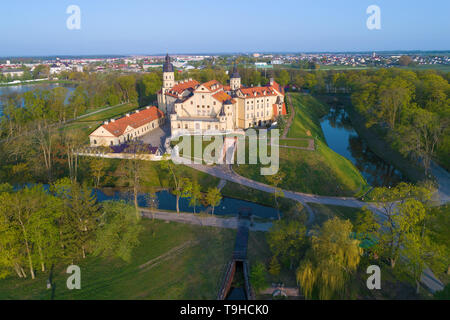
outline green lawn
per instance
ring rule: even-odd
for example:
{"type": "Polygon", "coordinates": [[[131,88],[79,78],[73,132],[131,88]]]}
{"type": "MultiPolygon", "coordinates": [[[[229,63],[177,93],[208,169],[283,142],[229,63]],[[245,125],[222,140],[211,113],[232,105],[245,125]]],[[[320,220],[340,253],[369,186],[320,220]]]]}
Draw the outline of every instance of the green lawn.
{"type": "Polygon", "coordinates": [[[347,207],[331,205],[325,205],[313,203],[309,203],[309,205],[314,211],[315,215],[315,219],[314,223],[320,226],[327,220],[336,216],[337,217],[344,220],[350,220],[350,222],[355,223],[356,215],[360,208],[347,207]]]}
{"type": "MultiPolygon", "coordinates": [[[[65,283],[68,276],[65,272],[66,266],[56,266],[53,278],[55,284],[54,299],[215,299],[224,266],[231,256],[234,244],[235,230],[203,227],[158,221],[143,220],[145,230],[141,237],[141,244],[133,253],[132,261],[128,264],[120,260],[112,258],[89,257],[80,263],[81,273],[81,290],[68,290],[65,283]],[[160,257],[157,261],[150,263],[144,267],[140,267],[151,260],[160,257]]],[[[7,299],[52,299],[52,290],[46,290],[46,281],[49,274],[38,274],[35,280],[11,277],[0,281],[0,300],[7,299]]]]}
{"type": "Polygon", "coordinates": [[[282,146],[289,146],[305,148],[308,147],[309,143],[310,142],[306,139],[293,140],[285,139],[279,139],[279,145],[282,146]]]}
{"type": "MultiPolygon", "coordinates": [[[[224,187],[221,192],[223,196],[254,202],[260,204],[271,207],[276,207],[274,196],[272,193],[269,193],[255,189],[242,185],[228,181],[224,187]]],[[[279,196],[278,201],[281,212],[288,211],[299,204],[297,201],[285,198],[280,198],[279,196]]]]}
{"type": "MultiPolygon", "coordinates": [[[[88,138],[89,134],[101,125],[104,121],[109,120],[113,118],[118,118],[123,116],[127,113],[132,111],[138,108],[137,104],[131,103],[119,105],[90,116],[79,119],[68,124],[64,126],[64,130],[76,130],[80,131],[82,135],[86,137],[86,143],[88,142],[88,138]]],[[[96,110],[88,110],[86,114],[94,111],[96,110]]]]}
{"type": "MultiPolygon", "coordinates": [[[[288,134],[288,138],[315,138],[316,151],[301,150],[286,148],[280,148],[280,170],[285,173],[285,177],[280,186],[285,189],[315,194],[337,196],[354,196],[363,193],[367,187],[367,183],[359,171],[349,160],[330,149],[326,144],[320,124],[320,118],[328,112],[328,107],[309,95],[303,95],[296,93],[291,93],[296,114],[288,134]]],[[[269,183],[265,176],[260,175],[260,165],[235,165],[233,169],[241,175],[260,182],[269,183]]]]}
{"type": "MultiPolygon", "coordinates": [[[[77,120],[83,122],[88,121],[103,121],[108,120],[114,118],[118,118],[123,116],[127,113],[135,110],[139,108],[139,106],[135,103],[125,103],[127,104],[123,104],[115,106],[111,108],[90,116],[77,120]]],[[[94,112],[96,110],[88,110],[86,113],[94,112]]]]}

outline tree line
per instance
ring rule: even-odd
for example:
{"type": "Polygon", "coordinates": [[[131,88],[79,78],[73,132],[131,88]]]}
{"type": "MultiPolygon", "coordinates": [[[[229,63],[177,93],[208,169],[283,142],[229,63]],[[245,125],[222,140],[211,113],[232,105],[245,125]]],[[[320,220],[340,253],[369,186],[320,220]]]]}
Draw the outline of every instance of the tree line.
{"type": "Polygon", "coordinates": [[[19,278],[35,278],[38,271],[44,273],[57,264],[80,262],[89,255],[116,256],[128,262],[131,257],[132,249],[139,244],[139,235],[142,230],[139,219],[135,216],[133,208],[123,202],[104,202],[100,205],[92,191],[86,184],[81,185],[73,182],[68,179],[61,179],[53,184],[46,190],[43,185],[26,186],[18,190],[13,190],[12,185],[4,184],[0,185],[0,200],[3,204],[0,209],[0,279],[15,273],[19,278]]]}

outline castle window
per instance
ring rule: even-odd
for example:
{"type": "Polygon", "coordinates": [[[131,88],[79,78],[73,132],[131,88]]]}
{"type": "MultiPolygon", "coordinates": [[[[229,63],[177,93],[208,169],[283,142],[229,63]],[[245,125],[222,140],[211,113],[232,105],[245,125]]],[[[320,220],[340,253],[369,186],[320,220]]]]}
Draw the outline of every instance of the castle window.
{"type": "Polygon", "coordinates": [[[185,125],[185,129],[188,129],[188,125],[186,123],[185,125]]]}

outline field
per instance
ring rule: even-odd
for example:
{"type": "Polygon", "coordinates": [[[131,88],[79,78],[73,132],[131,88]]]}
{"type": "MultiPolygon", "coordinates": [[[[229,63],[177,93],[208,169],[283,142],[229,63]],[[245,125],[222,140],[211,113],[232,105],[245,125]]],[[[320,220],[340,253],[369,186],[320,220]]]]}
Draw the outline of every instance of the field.
{"type": "Polygon", "coordinates": [[[60,265],[54,268],[53,279],[54,285],[52,290],[47,290],[45,285],[49,274],[38,274],[36,279],[20,279],[13,277],[0,281],[0,300],[7,299],[161,299],[212,299],[216,296],[224,265],[231,256],[234,243],[235,230],[211,228],[158,221],[143,220],[145,230],[141,236],[141,245],[134,250],[132,260],[129,264],[114,258],[90,257],[79,263],[81,270],[81,290],[67,290],[66,285],[66,280],[68,276],[65,272],[66,266],[60,265]]]}
{"type": "MultiPolygon", "coordinates": [[[[331,150],[326,144],[320,124],[320,118],[327,113],[328,107],[309,95],[303,95],[296,93],[291,93],[295,111],[295,116],[287,136],[289,138],[303,138],[314,139],[316,149],[312,151],[287,148],[280,148],[280,170],[286,175],[279,187],[290,190],[323,195],[338,196],[353,196],[361,194],[367,187],[367,183],[358,170],[350,161],[331,150]]],[[[235,165],[234,170],[241,175],[260,182],[269,183],[267,179],[260,174],[260,165],[235,165]]]]}

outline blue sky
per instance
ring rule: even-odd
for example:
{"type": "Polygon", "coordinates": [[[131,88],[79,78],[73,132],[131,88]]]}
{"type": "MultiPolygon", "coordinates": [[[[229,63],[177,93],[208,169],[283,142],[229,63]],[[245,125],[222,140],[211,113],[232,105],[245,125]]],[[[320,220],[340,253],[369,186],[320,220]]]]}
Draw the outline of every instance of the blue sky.
{"type": "Polygon", "coordinates": [[[42,0],[38,1],[32,0],[4,0],[1,5],[0,34],[0,56],[22,55],[131,54],[235,52],[261,52],[356,51],[407,50],[450,50],[450,25],[448,17],[450,10],[450,1],[446,0],[293,0],[238,0],[219,1],[189,0],[158,1],[146,0],[42,0]],[[73,3],[81,8],[81,30],[68,30],[66,26],[66,8],[73,3]],[[368,30],[366,26],[366,8],[373,3],[381,8],[381,30],[368,30]]]}

